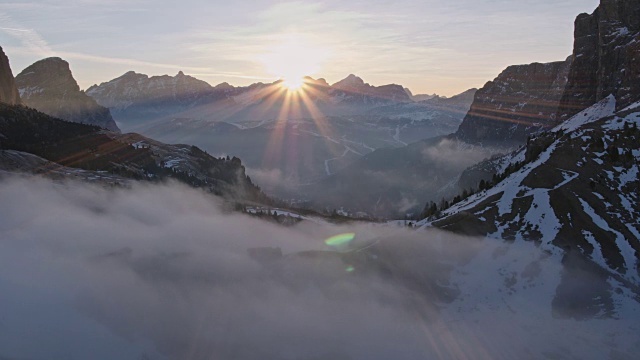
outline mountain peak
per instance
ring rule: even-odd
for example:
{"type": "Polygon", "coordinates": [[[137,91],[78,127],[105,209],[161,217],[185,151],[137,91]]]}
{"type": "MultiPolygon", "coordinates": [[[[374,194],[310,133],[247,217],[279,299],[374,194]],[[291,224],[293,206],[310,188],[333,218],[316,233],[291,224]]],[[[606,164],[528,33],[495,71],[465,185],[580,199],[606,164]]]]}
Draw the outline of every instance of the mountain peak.
{"type": "Polygon", "coordinates": [[[91,98],[82,91],[73,76],[68,62],[58,57],[51,57],[36,62],[25,69],[15,77],[15,81],[21,97],[26,105],[49,115],[69,121],[96,125],[114,131],[119,131],[108,109],[100,106],[91,98]]]}
{"type": "Polygon", "coordinates": [[[62,92],[70,91],[75,92],[80,91],[80,88],[73,76],[68,62],[58,57],[50,57],[37,61],[29,66],[16,76],[16,80],[18,88],[23,89],[31,87],[36,84],[42,88],[55,89],[55,91],[62,92]]]}
{"type": "Polygon", "coordinates": [[[184,71],[179,71],[177,75],[175,76],[178,77],[183,77],[186,75],[182,72],[184,71]]]}
{"type": "Polygon", "coordinates": [[[214,87],[215,90],[230,90],[235,88],[235,87],[231,85],[227,82],[224,82],[219,84],[214,87]]]}
{"type": "Polygon", "coordinates": [[[349,74],[346,78],[332,85],[332,87],[342,88],[343,87],[363,87],[367,85],[362,78],[359,77],[353,74],[349,74]]]}

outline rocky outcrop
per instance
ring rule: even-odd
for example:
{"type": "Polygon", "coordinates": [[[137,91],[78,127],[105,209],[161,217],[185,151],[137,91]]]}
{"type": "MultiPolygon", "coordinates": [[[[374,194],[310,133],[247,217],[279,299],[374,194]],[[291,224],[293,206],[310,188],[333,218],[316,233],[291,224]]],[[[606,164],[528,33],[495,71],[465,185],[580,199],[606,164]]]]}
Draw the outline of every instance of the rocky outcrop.
{"type": "Polygon", "coordinates": [[[15,82],[12,71],[10,67],[9,60],[5,54],[2,48],[0,46],[0,102],[11,104],[20,104],[20,98],[15,82]]]}
{"type": "Polygon", "coordinates": [[[612,94],[616,97],[619,111],[640,99],[640,0],[602,0],[599,7],[591,14],[580,14],[575,21],[575,34],[573,60],[566,89],[561,101],[559,112],[561,120],[566,119],[612,94]]]}
{"type": "Polygon", "coordinates": [[[16,83],[24,104],[54,117],[73,122],[95,125],[110,130],[120,132],[108,109],[97,104],[96,101],[81,91],[79,86],[73,76],[68,63],[60,58],[47,58],[37,62],[23,70],[16,78],[16,83]]]}
{"type": "Polygon", "coordinates": [[[475,94],[475,98],[470,110],[456,133],[456,137],[461,140],[472,144],[495,145],[507,147],[524,143],[529,135],[543,129],[554,125],[556,121],[556,112],[566,84],[571,58],[565,61],[544,64],[536,63],[526,65],[510,66],[505,70],[494,80],[489,82],[475,94]]]}

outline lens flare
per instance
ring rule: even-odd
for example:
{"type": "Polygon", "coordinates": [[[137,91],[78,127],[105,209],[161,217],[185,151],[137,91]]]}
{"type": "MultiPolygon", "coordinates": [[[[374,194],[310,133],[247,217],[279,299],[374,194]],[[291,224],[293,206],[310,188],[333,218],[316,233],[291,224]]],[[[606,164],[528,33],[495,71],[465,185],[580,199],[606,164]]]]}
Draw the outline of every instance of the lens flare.
{"type": "Polygon", "coordinates": [[[326,240],[325,239],[325,244],[330,246],[337,247],[345,245],[349,243],[354,240],[356,234],[354,233],[346,233],[344,234],[336,235],[331,237],[326,240]]]}

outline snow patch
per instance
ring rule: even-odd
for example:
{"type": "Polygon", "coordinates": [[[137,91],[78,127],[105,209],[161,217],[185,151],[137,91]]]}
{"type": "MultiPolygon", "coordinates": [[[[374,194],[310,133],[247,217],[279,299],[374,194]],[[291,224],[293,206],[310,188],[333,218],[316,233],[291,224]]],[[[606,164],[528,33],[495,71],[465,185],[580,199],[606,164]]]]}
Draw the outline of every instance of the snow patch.
{"type": "Polygon", "coordinates": [[[562,131],[569,132],[574,131],[583,126],[590,123],[606,117],[611,116],[615,113],[616,103],[616,98],[612,95],[609,96],[587,109],[579,113],[560,125],[553,129],[552,132],[557,132],[562,131]]]}
{"type": "MultiPolygon", "coordinates": [[[[596,225],[605,231],[612,233],[616,235],[616,245],[623,257],[627,272],[626,276],[630,277],[636,283],[640,280],[636,271],[637,261],[635,254],[635,251],[624,236],[624,235],[610,227],[610,225],[601,217],[595,211],[585,200],[579,198],[582,206],[585,213],[590,216],[595,225],[596,225]]],[[[605,269],[609,268],[606,264],[601,264],[605,269]]]]}

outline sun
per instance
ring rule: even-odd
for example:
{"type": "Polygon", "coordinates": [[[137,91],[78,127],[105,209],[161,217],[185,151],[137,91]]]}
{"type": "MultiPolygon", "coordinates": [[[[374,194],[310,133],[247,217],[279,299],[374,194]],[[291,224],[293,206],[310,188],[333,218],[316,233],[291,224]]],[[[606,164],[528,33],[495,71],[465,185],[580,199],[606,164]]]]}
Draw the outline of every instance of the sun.
{"type": "Polygon", "coordinates": [[[296,92],[300,90],[303,86],[304,82],[303,78],[293,78],[289,79],[284,79],[282,83],[282,86],[291,92],[296,92]]]}
{"type": "Polygon", "coordinates": [[[321,63],[325,61],[329,55],[327,48],[323,46],[317,38],[307,34],[293,33],[275,35],[268,46],[268,50],[263,53],[259,58],[264,65],[267,71],[272,75],[283,80],[282,85],[285,89],[295,92],[300,90],[304,85],[304,78],[307,76],[312,76],[320,71],[321,63]]]}

